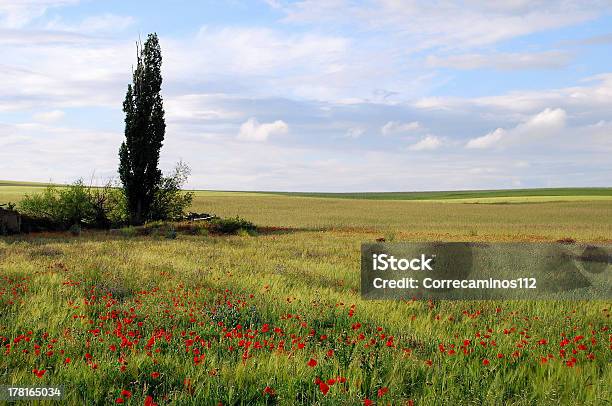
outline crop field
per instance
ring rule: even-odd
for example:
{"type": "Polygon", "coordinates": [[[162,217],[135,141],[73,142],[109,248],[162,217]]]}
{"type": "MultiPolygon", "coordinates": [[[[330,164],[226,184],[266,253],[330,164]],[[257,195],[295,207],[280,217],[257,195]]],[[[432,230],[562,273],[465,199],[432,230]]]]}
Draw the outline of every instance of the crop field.
{"type": "MultiPolygon", "coordinates": [[[[199,405],[265,404],[378,405],[487,404],[548,405],[569,404],[599,405],[612,403],[612,356],[611,303],[606,301],[572,302],[522,301],[363,301],[359,294],[360,244],[382,237],[389,241],[553,241],[570,238],[580,242],[612,242],[612,202],[608,188],[596,193],[578,190],[554,194],[541,193],[469,195],[449,199],[433,194],[426,200],[368,198],[241,192],[197,192],[192,210],[226,216],[241,216],[265,228],[256,235],[217,236],[179,234],[176,239],[87,231],[76,237],[66,233],[44,233],[0,238],[0,385],[37,386],[64,385],[66,402],[74,404],[160,404],[199,405]]],[[[0,185],[0,202],[18,201],[24,192],[37,192],[39,185],[0,185]]]]}

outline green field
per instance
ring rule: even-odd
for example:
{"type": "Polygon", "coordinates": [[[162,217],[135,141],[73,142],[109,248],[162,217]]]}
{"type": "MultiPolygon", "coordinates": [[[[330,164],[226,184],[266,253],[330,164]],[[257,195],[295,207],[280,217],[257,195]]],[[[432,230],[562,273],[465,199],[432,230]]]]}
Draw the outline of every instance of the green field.
{"type": "MultiPolygon", "coordinates": [[[[173,241],[159,236],[132,237],[91,230],[77,237],[64,232],[5,237],[0,242],[0,350],[0,383],[22,386],[64,384],[68,403],[107,404],[121,399],[128,404],[142,404],[148,395],[158,404],[216,405],[245,404],[363,404],[369,399],[377,405],[432,404],[602,405],[612,402],[612,337],[610,329],[611,302],[581,302],[493,301],[483,302],[384,302],[360,300],[359,289],[360,243],[383,237],[390,241],[550,241],[568,237],[581,242],[612,242],[612,202],[610,189],[555,189],[556,193],[538,191],[429,193],[430,200],[371,196],[309,195],[239,192],[196,192],[193,210],[225,216],[238,215],[270,229],[257,235],[217,236],[179,234],[173,241]]],[[[18,201],[25,192],[41,191],[38,186],[0,185],[0,202],[18,201]]]]}
{"type": "Polygon", "coordinates": [[[612,197],[612,188],[543,188],[539,189],[517,189],[493,190],[440,191],[414,192],[383,192],[353,193],[280,192],[266,192],[280,195],[331,198],[360,199],[383,200],[436,200],[459,199],[475,199],[498,198],[515,197],[513,198],[528,197],[544,197],[549,198],[581,196],[579,197],[599,196],[612,197]]]}

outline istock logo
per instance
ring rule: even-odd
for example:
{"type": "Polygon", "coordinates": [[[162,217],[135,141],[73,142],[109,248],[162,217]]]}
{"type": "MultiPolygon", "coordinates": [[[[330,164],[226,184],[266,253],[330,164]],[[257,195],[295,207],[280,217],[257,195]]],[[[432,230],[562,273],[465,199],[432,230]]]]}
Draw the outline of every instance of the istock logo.
{"type": "Polygon", "coordinates": [[[417,270],[426,271],[424,270],[434,271],[430,264],[433,260],[435,256],[428,257],[422,253],[420,258],[416,258],[408,259],[404,258],[396,259],[393,255],[381,254],[373,254],[373,270],[384,271],[389,270],[398,271],[405,271],[410,270],[419,271],[417,270]]]}

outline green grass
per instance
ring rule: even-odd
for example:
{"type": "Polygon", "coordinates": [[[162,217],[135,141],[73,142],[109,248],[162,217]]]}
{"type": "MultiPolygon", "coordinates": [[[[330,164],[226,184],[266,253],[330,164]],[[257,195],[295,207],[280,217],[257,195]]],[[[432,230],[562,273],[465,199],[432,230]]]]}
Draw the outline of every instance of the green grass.
{"type": "Polygon", "coordinates": [[[388,200],[436,200],[459,199],[477,199],[496,198],[539,197],[555,198],[560,197],[572,197],[576,196],[580,197],[599,196],[612,197],[612,188],[542,188],[538,189],[511,189],[489,190],[444,191],[412,192],[380,192],[358,193],[328,193],[306,192],[260,192],[289,196],[355,199],[388,200]]]}
{"type": "Polygon", "coordinates": [[[221,404],[362,404],[367,397],[378,404],[436,404],[599,405],[611,402],[610,302],[475,301],[463,302],[386,302],[359,299],[359,244],[382,237],[392,240],[510,241],[551,241],[568,236],[581,241],[612,241],[612,201],[602,200],[500,204],[454,204],[420,201],[319,198],[251,193],[197,192],[193,209],[230,217],[237,214],[260,225],[278,227],[277,232],[225,237],[179,235],[172,241],[159,236],[133,237],[86,231],[78,238],[64,232],[0,238],[0,342],[4,336],[12,346],[0,349],[0,383],[23,386],[65,384],[67,404],[113,404],[124,389],[132,392],[127,404],[142,404],[148,394],[159,404],[213,405],[221,404]],[[346,382],[334,382],[325,396],[314,379],[330,379],[344,377],[346,382]],[[275,391],[274,398],[263,393],[267,385],[275,391]],[[47,370],[41,379],[32,370],[47,370]],[[306,363],[312,358],[318,362],[313,368],[306,363]],[[571,343],[560,347],[564,335],[571,343]],[[469,339],[465,355],[462,345],[469,339]]]}
{"type": "Polygon", "coordinates": [[[45,187],[49,185],[49,183],[37,182],[14,181],[6,180],[0,180],[0,186],[6,186],[27,187],[45,187]]]}
{"type": "MultiPolygon", "coordinates": [[[[393,192],[369,192],[361,193],[357,192],[343,193],[297,192],[271,192],[249,191],[220,191],[194,190],[196,196],[246,196],[267,195],[344,199],[389,200],[432,201],[453,201],[470,203],[477,202],[493,202],[552,201],[583,200],[612,200],[612,188],[596,187],[590,188],[545,188],[523,189],[476,190],[456,191],[393,192]]],[[[37,188],[47,186],[47,183],[14,181],[6,181],[0,180],[0,199],[7,193],[22,191],[28,193],[37,192],[37,188]]]]}

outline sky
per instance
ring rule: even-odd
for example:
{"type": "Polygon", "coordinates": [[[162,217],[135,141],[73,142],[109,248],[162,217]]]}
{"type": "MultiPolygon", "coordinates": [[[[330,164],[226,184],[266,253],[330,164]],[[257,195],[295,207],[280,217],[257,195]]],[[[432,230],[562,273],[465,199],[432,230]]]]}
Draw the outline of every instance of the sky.
{"type": "Polygon", "coordinates": [[[163,94],[167,128],[159,166],[168,173],[179,159],[191,166],[190,188],[225,190],[320,191],[325,192],[490,189],[537,187],[612,186],[612,1],[532,0],[485,1],[321,0],[186,1],[0,0],[0,180],[71,182],[80,178],[100,184],[117,176],[118,150],[123,138],[122,103],[136,58],[136,41],[153,31],[159,35],[163,58],[163,94]]]}

